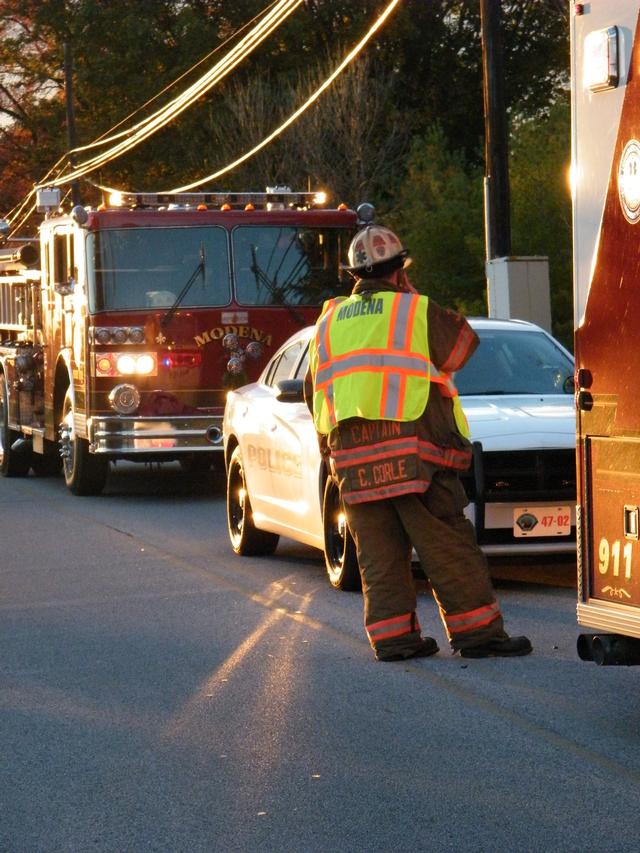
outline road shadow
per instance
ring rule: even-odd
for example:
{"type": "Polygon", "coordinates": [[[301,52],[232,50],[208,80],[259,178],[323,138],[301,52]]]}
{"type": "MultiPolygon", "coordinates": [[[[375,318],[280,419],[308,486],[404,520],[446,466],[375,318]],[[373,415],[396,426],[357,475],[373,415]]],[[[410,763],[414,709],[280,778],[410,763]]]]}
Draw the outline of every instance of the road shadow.
{"type": "Polygon", "coordinates": [[[192,499],[218,497],[224,496],[226,487],[225,470],[218,467],[203,471],[186,471],[176,462],[159,463],[155,462],[143,463],[119,462],[111,464],[107,482],[102,494],[108,497],[150,496],[171,499],[188,497],[192,499]]]}

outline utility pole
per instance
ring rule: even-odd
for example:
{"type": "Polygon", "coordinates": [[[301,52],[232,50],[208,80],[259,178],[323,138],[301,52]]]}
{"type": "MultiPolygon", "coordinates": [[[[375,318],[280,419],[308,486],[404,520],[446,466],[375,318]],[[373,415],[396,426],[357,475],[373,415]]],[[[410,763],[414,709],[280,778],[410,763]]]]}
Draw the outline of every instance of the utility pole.
{"type": "Polygon", "coordinates": [[[504,79],[501,31],[501,0],[481,0],[481,17],[485,135],[485,216],[487,260],[498,257],[508,257],[511,251],[510,198],[508,160],[508,137],[504,91],[504,79]]]}
{"type": "Polygon", "coordinates": [[[504,89],[504,77],[501,26],[501,0],[480,0],[482,45],[485,131],[485,177],[484,181],[485,213],[485,246],[488,316],[498,318],[518,318],[532,321],[551,331],[551,314],[548,257],[512,257],[507,122],[504,89]]]}
{"type": "MultiPolygon", "coordinates": [[[[64,43],[64,71],[67,133],[68,149],[70,152],[77,147],[77,142],[73,90],[73,72],[71,46],[67,43],[64,43]]],[[[71,185],[72,202],[73,206],[81,204],[79,183],[76,179],[71,185]]],[[[75,157],[70,153],[70,162],[72,168],[75,164],[75,157]]]]}

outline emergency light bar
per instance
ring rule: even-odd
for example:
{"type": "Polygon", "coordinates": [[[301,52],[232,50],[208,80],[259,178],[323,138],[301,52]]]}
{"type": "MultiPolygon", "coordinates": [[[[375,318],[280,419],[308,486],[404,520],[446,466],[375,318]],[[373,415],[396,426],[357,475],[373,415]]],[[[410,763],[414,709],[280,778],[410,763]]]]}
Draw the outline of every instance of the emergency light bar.
{"type": "Polygon", "coordinates": [[[286,188],[277,187],[276,191],[258,192],[213,192],[191,193],[140,193],[120,192],[111,196],[109,200],[109,207],[149,207],[154,208],[174,206],[196,208],[203,205],[209,208],[219,208],[225,205],[232,209],[242,209],[249,205],[270,209],[282,209],[286,207],[305,208],[318,206],[326,203],[326,192],[294,192],[286,188]]]}
{"type": "Polygon", "coordinates": [[[616,25],[602,30],[592,32],[587,35],[584,42],[584,61],[583,76],[584,86],[591,91],[596,92],[617,87],[619,80],[618,55],[618,29],[616,25]]]}

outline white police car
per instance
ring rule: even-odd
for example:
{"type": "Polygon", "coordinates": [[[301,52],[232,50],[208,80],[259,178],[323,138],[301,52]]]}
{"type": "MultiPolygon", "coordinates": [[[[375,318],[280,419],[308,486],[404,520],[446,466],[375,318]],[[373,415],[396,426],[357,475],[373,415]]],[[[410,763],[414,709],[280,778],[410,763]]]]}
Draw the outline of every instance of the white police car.
{"type": "MultiPolygon", "coordinates": [[[[463,480],[470,502],[466,512],[474,523],[480,545],[488,555],[545,554],[568,552],[575,550],[575,415],[573,393],[573,359],[569,352],[541,328],[523,321],[478,318],[469,320],[480,338],[479,348],[455,378],[474,442],[473,465],[463,480]]],[[[274,552],[280,535],[323,549],[330,582],[339,589],[358,589],[359,577],[353,542],[348,532],[336,488],[321,459],[311,417],[303,398],[303,382],[308,363],[308,344],[314,328],[309,326],[292,336],[271,359],[258,381],[228,393],[223,426],[227,481],[228,529],[232,546],[238,554],[266,554],[274,552]]]]}

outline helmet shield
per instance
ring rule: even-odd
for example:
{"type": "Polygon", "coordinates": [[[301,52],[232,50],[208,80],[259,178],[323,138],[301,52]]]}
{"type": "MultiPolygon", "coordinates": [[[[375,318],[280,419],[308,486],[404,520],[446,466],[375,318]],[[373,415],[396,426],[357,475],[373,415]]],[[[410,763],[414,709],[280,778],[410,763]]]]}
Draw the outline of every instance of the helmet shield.
{"type": "Polygon", "coordinates": [[[366,275],[387,274],[397,269],[408,266],[410,262],[407,251],[393,231],[383,226],[377,225],[369,225],[355,235],[349,247],[348,254],[349,265],[343,265],[343,269],[361,276],[366,275]]]}

